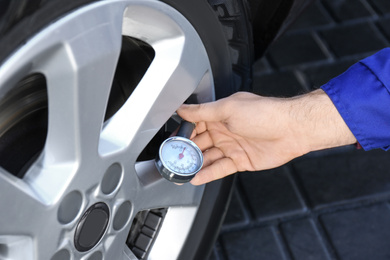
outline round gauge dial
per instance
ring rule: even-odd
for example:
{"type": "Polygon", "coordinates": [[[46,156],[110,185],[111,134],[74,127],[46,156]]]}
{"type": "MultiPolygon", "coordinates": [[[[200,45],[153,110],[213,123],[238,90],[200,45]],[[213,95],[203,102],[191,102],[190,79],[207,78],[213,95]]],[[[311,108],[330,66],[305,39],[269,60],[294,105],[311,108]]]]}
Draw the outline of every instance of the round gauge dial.
{"type": "Polygon", "coordinates": [[[201,168],[203,164],[203,156],[201,151],[194,142],[188,139],[183,137],[176,136],[168,139],[161,145],[158,158],[157,157],[156,163],[157,167],[162,175],[169,180],[175,182],[186,182],[190,181],[193,177],[201,168]]]}

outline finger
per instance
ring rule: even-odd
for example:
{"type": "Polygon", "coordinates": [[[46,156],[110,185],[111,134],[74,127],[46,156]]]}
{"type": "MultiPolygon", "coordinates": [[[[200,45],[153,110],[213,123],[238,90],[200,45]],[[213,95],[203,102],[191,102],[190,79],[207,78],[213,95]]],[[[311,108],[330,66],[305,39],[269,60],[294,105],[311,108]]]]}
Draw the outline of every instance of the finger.
{"type": "Polygon", "coordinates": [[[214,146],[213,141],[209,133],[210,132],[205,132],[195,136],[192,140],[193,142],[197,144],[201,151],[205,151],[205,150],[209,149],[214,146]]]}
{"type": "Polygon", "coordinates": [[[221,159],[216,161],[212,164],[209,166],[204,168],[196,174],[194,178],[191,180],[191,184],[195,185],[199,185],[203,184],[222,178],[226,176],[234,173],[238,171],[237,170],[235,163],[229,158],[223,158],[221,159]]]}
{"type": "Polygon", "coordinates": [[[207,129],[206,123],[204,122],[198,122],[195,127],[194,130],[191,135],[190,139],[193,139],[195,136],[200,134],[206,131],[207,129]]]}
{"type": "Polygon", "coordinates": [[[206,131],[207,131],[207,124],[204,122],[197,122],[196,125],[195,130],[196,134],[200,134],[206,131]]]}
{"type": "Polygon", "coordinates": [[[220,101],[219,101],[207,103],[200,104],[186,105],[182,105],[177,111],[178,114],[184,119],[191,122],[200,122],[204,121],[208,122],[215,121],[222,121],[224,118],[224,110],[220,101]]]}
{"type": "Polygon", "coordinates": [[[203,164],[203,168],[204,168],[210,165],[216,161],[223,158],[224,156],[223,152],[219,149],[214,147],[204,152],[203,155],[204,159],[203,164]]]}

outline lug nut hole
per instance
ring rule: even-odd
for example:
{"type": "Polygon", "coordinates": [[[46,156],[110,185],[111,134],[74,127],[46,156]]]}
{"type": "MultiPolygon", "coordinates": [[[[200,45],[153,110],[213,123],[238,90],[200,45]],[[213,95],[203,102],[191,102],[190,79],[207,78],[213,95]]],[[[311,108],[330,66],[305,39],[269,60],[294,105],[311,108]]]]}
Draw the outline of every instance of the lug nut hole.
{"type": "Polygon", "coordinates": [[[68,193],[62,200],[58,210],[58,221],[62,224],[67,224],[71,222],[76,218],[79,213],[81,209],[83,200],[82,195],[80,192],[76,191],[71,191],[73,192],[68,193]]]}
{"type": "Polygon", "coordinates": [[[131,211],[131,203],[128,201],[126,201],[121,204],[116,212],[113,223],[113,229],[117,231],[121,229],[125,226],[128,221],[130,217],[131,211]]]}
{"type": "Polygon", "coordinates": [[[51,260],[70,260],[71,258],[70,252],[66,249],[61,249],[61,250],[57,252],[57,253],[52,256],[51,260]]]}
{"type": "Polygon", "coordinates": [[[119,163],[114,163],[109,167],[105,173],[101,183],[101,190],[103,194],[108,195],[114,192],[120,185],[122,179],[123,171],[122,167],[119,163]]]}

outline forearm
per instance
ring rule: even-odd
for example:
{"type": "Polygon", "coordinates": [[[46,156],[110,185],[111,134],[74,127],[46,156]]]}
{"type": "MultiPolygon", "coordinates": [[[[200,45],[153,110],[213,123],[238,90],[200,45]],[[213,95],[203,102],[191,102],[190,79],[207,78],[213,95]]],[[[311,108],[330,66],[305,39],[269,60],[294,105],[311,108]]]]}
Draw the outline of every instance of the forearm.
{"type": "Polygon", "coordinates": [[[322,90],[317,90],[310,93],[289,99],[286,103],[286,108],[288,111],[289,124],[292,129],[293,133],[303,146],[303,149],[308,152],[356,143],[356,139],[346,124],[327,94],[322,90]]]}

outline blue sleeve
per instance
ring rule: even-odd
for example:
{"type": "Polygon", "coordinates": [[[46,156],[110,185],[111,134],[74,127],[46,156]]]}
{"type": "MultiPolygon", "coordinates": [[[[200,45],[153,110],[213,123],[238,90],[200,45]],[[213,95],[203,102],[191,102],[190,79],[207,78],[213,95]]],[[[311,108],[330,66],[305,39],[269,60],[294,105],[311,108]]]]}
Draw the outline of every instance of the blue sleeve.
{"type": "Polygon", "coordinates": [[[321,87],[329,96],[344,120],[362,147],[366,150],[381,148],[387,151],[390,147],[390,48],[386,48],[371,56],[353,65],[344,73],[330,81],[321,87]]]}

